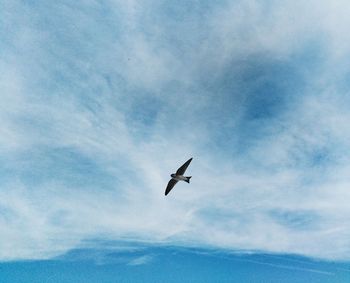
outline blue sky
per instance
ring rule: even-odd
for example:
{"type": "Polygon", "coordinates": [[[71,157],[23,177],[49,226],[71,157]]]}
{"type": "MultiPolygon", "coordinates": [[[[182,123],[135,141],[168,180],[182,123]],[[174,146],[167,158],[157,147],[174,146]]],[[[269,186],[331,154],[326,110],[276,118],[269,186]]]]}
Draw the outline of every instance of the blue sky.
{"type": "Polygon", "coordinates": [[[60,257],[48,260],[6,262],[1,265],[2,282],[11,282],[15,283],[26,282],[82,282],[86,283],[95,282],[223,282],[322,282],[348,282],[350,278],[349,265],[343,262],[332,263],[319,261],[297,256],[285,256],[261,253],[257,254],[230,252],[226,252],[218,250],[204,250],[196,248],[182,248],[170,246],[157,246],[132,243],[118,243],[104,242],[102,247],[91,249],[75,249],[60,257]]]}
{"type": "MultiPolygon", "coordinates": [[[[294,255],[339,264],[349,261],[350,247],[349,169],[350,149],[349,75],[350,41],[348,33],[350,5],[345,1],[223,1],[102,1],[62,1],[55,3],[44,1],[0,1],[2,7],[0,19],[0,88],[1,92],[0,115],[0,182],[0,260],[10,266],[33,264],[60,259],[60,264],[76,249],[91,251],[104,248],[100,243],[128,241],[130,250],[139,242],[162,246],[161,255],[168,256],[170,247],[222,250],[228,253],[240,251],[264,254],[294,255]],[[179,184],[166,199],[163,193],[170,173],[190,157],[194,158],[189,170],[191,185],[179,184]]],[[[184,257],[198,257],[190,252],[184,252],[184,257]]],[[[317,269],[327,268],[321,263],[317,269]]]]}

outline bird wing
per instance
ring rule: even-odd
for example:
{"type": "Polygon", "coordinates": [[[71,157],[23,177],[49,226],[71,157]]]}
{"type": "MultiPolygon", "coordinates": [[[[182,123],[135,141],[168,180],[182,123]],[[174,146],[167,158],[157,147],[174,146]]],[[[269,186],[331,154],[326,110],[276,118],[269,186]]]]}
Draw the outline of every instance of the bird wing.
{"type": "Polygon", "coordinates": [[[171,179],[168,183],[165,193],[166,196],[172,189],[176,184],[178,181],[173,179],[171,179]]]}
{"type": "Polygon", "coordinates": [[[184,174],[186,170],[193,158],[191,158],[187,161],[177,170],[176,175],[182,175],[184,174]]]}

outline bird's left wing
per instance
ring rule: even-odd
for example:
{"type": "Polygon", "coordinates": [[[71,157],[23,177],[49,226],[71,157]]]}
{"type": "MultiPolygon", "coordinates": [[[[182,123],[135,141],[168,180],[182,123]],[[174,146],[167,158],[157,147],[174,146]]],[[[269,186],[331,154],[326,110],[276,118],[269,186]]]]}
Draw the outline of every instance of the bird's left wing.
{"type": "Polygon", "coordinates": [[[172,189],[176,184],[178,181],[173,179],[171,179],[168,183],[165,193],[166,196],[172,189]]]}
{"type": "Polygon", "coordinates": [[[186,170],[193,158],[191,158],[187,161],[177,170],[176,175],[182,175],[184,174],[186,170]]]}

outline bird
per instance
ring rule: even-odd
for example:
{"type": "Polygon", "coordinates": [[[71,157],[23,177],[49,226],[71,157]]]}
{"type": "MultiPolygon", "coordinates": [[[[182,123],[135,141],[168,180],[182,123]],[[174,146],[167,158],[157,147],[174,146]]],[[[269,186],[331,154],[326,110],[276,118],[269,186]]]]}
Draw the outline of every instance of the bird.
{"type": "Polygon", "coordinates": [[[170,175],[171,176],[171,180],[169,181],[165,191],[165,196],[169,193],[179,180],[180,181],[184,181],[188,183],[190,183],[190,180],[192,176],[183,176],[186,170],[193,158],[191,158],[185,162],[176,172],[170,175]]]}

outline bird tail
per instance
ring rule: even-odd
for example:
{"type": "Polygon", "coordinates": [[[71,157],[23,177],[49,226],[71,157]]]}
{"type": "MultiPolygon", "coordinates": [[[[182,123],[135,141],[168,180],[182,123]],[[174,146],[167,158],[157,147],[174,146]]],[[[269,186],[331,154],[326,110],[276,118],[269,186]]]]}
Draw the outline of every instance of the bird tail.
{"type": "Polygon", "coordinates": [[[188,176],[188,178],[187,176],[185,181],[188,183],[190,183],[190,180],[192,176],[188,176]]]}

